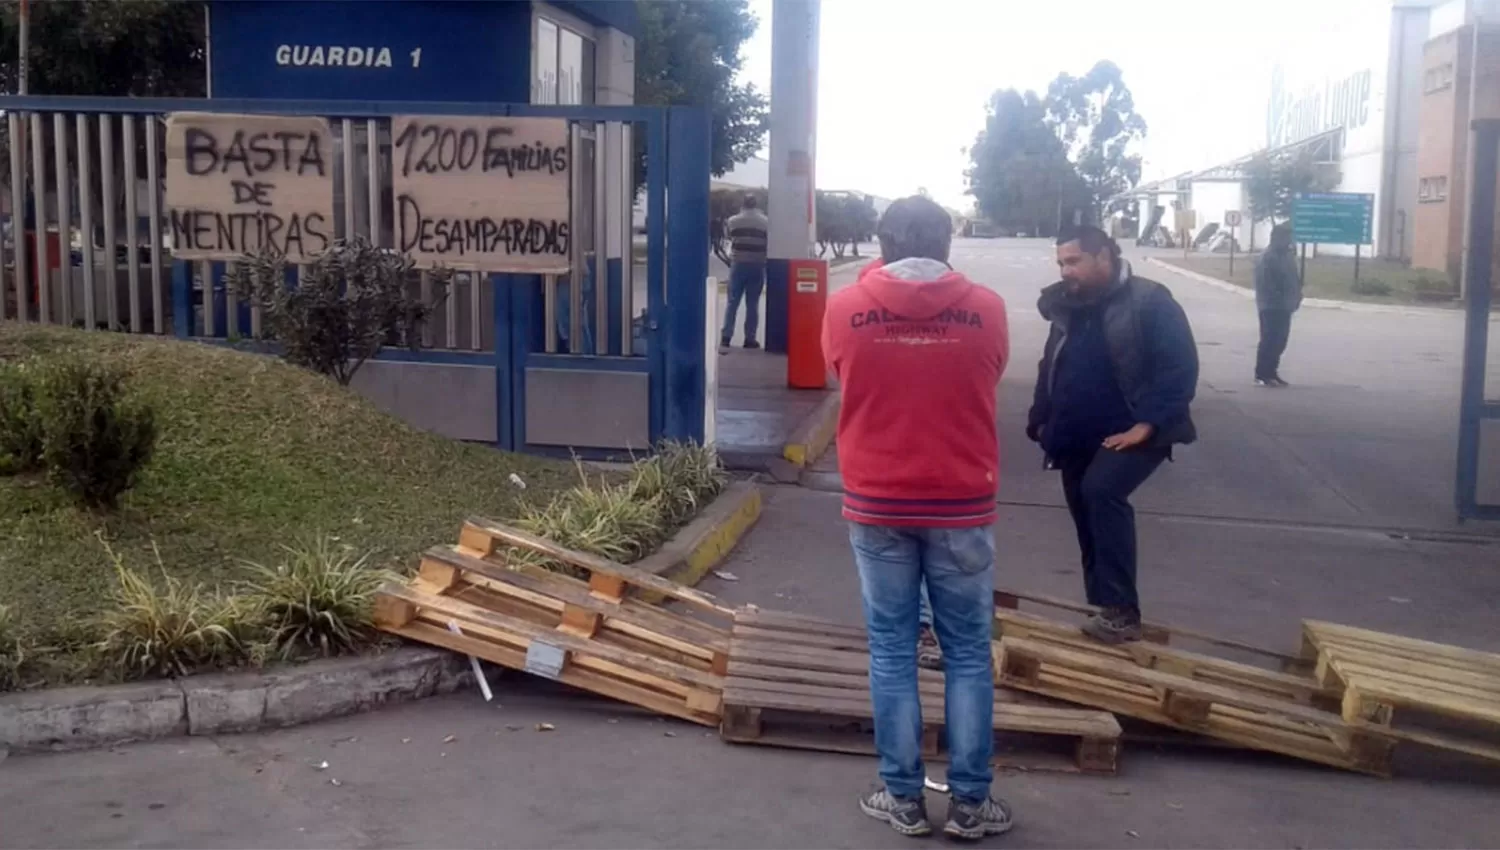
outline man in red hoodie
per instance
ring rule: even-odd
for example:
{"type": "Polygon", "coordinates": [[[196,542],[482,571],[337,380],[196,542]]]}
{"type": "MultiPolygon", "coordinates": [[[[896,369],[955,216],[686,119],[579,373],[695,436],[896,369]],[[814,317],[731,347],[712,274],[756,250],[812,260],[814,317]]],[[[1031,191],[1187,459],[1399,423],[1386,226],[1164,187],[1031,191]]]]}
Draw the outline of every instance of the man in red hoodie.
{"type": "Polygon", "coordinates": [[[893,202],[877,226],[882,258],[829,300],[823,332],[823,350],[841,386],[842,400],[837,440],[845,492],[843,506],[859,576],[871,658],[869,675],[882,787],[859,800],[863,811],[909,836],[931,833],[924,800],[925,769],[920,753],[922,723],[917,674],[920,592],[925,580],[945,673],[946,730],[950,759],[947,777],[952,797],[943,831],[954,838],[977,839],[1011,829],[1010,808],[991,796],[993,685],[990,650],[993,598],[998,453],[996,390],[1008,359],[1007,317],[1003,299],[948,267],[952,220],[940,206],[923,196],[893,202]]]}

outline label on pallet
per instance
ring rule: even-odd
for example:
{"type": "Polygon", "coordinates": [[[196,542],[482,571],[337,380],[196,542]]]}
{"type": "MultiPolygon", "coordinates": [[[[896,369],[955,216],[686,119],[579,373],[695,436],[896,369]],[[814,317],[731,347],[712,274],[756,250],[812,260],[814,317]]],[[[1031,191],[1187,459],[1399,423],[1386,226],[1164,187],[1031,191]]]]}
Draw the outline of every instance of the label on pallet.
{"type": "Polygon", "coordinates": [[[558,679],[564,667],[567,651],[541,640],[535,640],[528,646],[525,665],[525,670],[530,673],[550,679],[558,679]]]}

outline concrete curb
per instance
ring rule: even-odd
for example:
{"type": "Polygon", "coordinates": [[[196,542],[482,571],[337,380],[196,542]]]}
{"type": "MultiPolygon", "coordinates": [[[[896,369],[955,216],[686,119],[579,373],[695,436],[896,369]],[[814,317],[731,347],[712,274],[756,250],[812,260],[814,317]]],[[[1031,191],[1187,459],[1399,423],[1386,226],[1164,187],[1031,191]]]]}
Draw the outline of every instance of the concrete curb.
{"type": "Polygon", "coordinates": [[[840,401],[840,394],[835,390],[820,402],[817,408],[800,422],[792,432],[783,448],[782,457],[799,470],[811,465],[828,447],[836,433],[840,401]]]}
{"type": "Polygon", "coordinates": [[[462,656],[431,648],[404,647],[377,655],[319,661],[265,673],[222,673],[182,679],[112,686],[53,689],[0,696],[0,748],[18,752],[71,750],[182,735],[211,735],[292,726],[454,691],[470,679],[469,669],[462,656]]]}
{"type": "MultiPolygon", "coordinates": [[[[689,586],[696,585],[716,566],[723,561],[739,541],[760,518],[763,500],[759,487],[752,482],[740,481],[732,484],[694,519],[656,552],[632,566],[689,586]]],[[[660,594],[641,593],[640,598],[650,602],[661,602],[660,594]]]]}
{"type": "MultiPolygon", "coordinates": [[[[1301,305],[1306,307],[1341,310],[1353,312],[1424,316],[1461,316],[1463,311],[1448,308],[1374,304],[1341,301],[1317,298],[1305,298],[1301,305]]],[[[1174,273],[1253,301],[1255,296],[1253,290],[1227,281],[1197,272],[1155,257],[1147,257],[1146,262],[1166,269],[1174,273]]]]}

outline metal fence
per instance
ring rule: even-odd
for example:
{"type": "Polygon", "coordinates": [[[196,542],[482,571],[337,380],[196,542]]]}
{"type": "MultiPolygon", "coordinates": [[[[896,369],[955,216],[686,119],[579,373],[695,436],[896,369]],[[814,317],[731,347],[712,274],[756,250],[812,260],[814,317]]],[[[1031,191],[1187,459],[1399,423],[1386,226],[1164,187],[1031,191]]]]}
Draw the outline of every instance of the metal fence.
{"type": "MultiPolygon", "coordinates": [[[[363,236],[378,246],[395,247],[390,116],[405,113],[460,115],[553,114],[570,119],[573,153],[571,274],[544,276],[541,286],[545,327],[537,350],[548,353],[640,355],[638,311],[645,305],[635,286],[630,209],[634,196],[632,140],[640,110],[627,107],[519,107],[481,104],[354,104],[17,97],[0,97],[9,169],[0,287],[5,292],[0,318],[125,332],[219,338],[260,338],[263,331],[260,311],[231,284],[223,262],[174,262],[170,224],[164,208],[165,114],[181,110],[328,116],[334,136],[335,236],[363,236]]],[[[413,281],[413,293],[436,308],[419,341],[424,351],[494,351],[494,282],[488,273],[457,272],[447,288],[425,272],[413,281]]],[[[647,277],[660,279],[664,272],[653,268],[647,277]]]]}

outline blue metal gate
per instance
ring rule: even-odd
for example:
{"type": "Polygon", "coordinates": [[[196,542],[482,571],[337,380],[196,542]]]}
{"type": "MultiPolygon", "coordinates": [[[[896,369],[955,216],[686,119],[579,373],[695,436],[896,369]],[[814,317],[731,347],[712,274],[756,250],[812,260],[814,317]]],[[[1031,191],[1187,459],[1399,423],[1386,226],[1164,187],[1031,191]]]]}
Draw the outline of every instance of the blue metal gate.
{"type": "Polygon", "coordinates": [[[705,432],[705,370],[710,122],[706,109],[611,106],[540,106],[515,104],[201,99],[140,99],[0,96],[12,140],[29,137],[30,145],[10,145],[11,203],[25,221],[6,253],[5,293],[15,295],[3,318],[226,341],[260,337],[260,316],[225,284],[225,264],[173,261],[162,235],[163,115],[180,111],[326,117],[336,136],[335,184],[336,236],[362,235],[377,245],[391,245],[390,118],[398,115],[547,117],[569,120],[575,161],[589,166],[574,182],[574,233],[587,233],[565,278],[509,274],[460,274],[417,351],[383,351],[363,390],[418,425],[509,449],[599,457],[642,451],[660,439],[702,440],[705,432]],[[632,138],[645,134],[646,186],[606,186],[605,174],[633,171],[632,138]],[[645,262],[638,276],[630,207],[642,187],[646,198],[645,262]],[[25,247],[48,244],[53,227],[59,244],[80,243],[66,261],[50,264],[48,252],[25,247]],[[475,370],[493,371],[490,381],[479,381],[475,370]],[[24,241],[22,230],[43,234],[24,241]]]}

